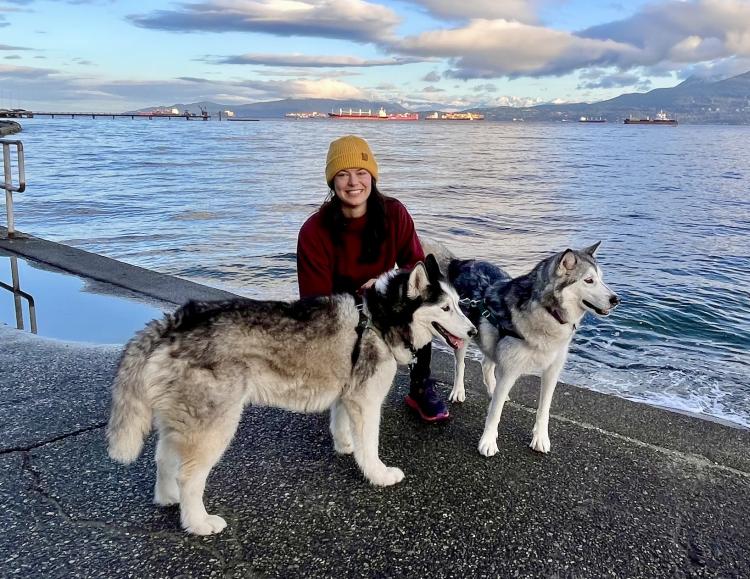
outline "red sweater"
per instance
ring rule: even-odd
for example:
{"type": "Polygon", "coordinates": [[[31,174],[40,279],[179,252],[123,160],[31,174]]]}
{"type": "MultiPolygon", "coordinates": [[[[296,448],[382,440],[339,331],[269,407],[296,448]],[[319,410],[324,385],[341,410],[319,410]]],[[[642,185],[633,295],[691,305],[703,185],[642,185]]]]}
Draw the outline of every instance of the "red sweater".
{"type": "Polygon", "coordinates": [[[298,236],[297,259],[298,282],[301,297],[328,295],[336,293],[355,293],[363,284],[396,266],[401,267],[411,267],[424,259],[424,254],[411,217],[402,203],[395,199],[386,197],[385,202],[387,231],[378,260],[372,263],[358,263],[362,248],[361,235],[367,219],[367,213],[362,217],[349,220],[342,234],[341,245],[334,245],[331,235],[323,225],[320,210],[312,215],[303,225],[298,236]]]}

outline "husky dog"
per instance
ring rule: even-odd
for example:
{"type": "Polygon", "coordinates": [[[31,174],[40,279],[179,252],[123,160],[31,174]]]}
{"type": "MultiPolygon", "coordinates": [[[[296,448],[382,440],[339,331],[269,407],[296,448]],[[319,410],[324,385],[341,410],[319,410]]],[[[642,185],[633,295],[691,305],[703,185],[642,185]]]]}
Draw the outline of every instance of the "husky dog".
{"type": "MultiPolygon", "coordinates": [[[[619,297],[603,283],[601,271],[594,256],[600,241],[590,247],[580,250],[567,249],[543,260],[528,274],[512,278],[500,268],[484,261],[462,260],[443,256],[443,264],[447,265],[448,278],[462,298],[461,306],[479,330],[476,340],[483,355],[482,367],[485,386],[492,399],[478,449],[483,456],[491,456],[497,453],[498,426],[505,401],[516,380],[523,374],[541,372],[541,390],[530,448],[546,454],[550,449],[548,430],[549,412],[553,393],[566,358],[572,338],[586,311],[605,316],[620,303],[619,297]]],[[[454,385],[449,397],[452,402],[463,402],[465,398],[464,377],[464,361],[467,344],[456,349],[454,385]]]]}
{"type": "Polygon", "coordinates": [[[335,451],[353,455],[364,476],[374,485],[387,486],[400,482],[405,475],[399,468],[386,466],[377,455],[381,405],[391,387],[398,363],[409,363],[417,350],[439,335],[453,348],[461,348],[477,331],[460,309],[457,294],[445,280],[432,256],[409,271],[387,272],[367,291],[359,308],[353,296],[345,295],[307,299],[289,303],[240,299],[218,302],[190,302],[160,320],[153,320],[126,345],[113,386],[111,414],[107,431],[110,458],[126,464],[136,460],[154,420],[158,433],[154,502],[159,505],[179,504],[183,529],[198,536],[220,532],[227,524],[220,516],[207,514],[202,500],[207,477],[233,438],[245,405],[273,406],[299,412],[319,412],[331,409],[330,425],[335,451]]]}

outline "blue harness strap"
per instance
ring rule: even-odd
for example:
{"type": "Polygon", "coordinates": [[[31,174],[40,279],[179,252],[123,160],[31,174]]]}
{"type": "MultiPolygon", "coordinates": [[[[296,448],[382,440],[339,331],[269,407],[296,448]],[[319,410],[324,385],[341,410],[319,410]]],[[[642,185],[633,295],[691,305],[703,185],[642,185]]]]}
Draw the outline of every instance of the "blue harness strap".
{"type": "Polygon", "coordinates": [[[470,309],[474,309],[478,310],[480,316],[488,321],[496,328],[499,333],[499,339],[509,336],[520,340],[524,340],[524,337],[516,331],[512,325],[509,327],[501,324],[497,317],[487,305],[484,299],[478,300],[467,298],[459,298],[459,304],[465,306],[470,309]]]}

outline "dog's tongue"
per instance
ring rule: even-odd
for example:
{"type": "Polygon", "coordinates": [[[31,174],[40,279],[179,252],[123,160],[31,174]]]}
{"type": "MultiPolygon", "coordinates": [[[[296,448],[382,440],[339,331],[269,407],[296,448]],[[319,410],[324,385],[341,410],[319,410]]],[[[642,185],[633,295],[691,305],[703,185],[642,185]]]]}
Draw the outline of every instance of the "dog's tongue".
{"type": "Polygon", "coordinates": [[[447,334],[448,340],[451,346],[456,349],[460,349],[463,345],[464,344],[464,340],[455,336],[451,334],[447,334]]]}

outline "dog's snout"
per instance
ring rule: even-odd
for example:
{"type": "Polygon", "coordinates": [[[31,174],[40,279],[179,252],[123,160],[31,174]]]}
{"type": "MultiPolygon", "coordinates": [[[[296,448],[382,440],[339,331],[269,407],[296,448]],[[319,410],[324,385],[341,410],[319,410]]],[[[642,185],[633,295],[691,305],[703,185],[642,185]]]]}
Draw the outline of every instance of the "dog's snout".
{"type": "Polygon", "coordinates": [[[472,327],[468,332],[468,336],[470,337],[474,337],[476,336],[478,332],[476,328],[472,326],[472,327]]]}
{"type": "Polygon", "coordinates": [[[619,305],[621,301],[619,297],[615,294],[613,294],[610,298],[610,305],[613,307],[619,305]]]}

